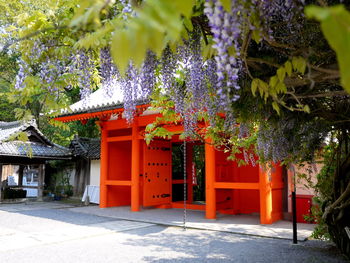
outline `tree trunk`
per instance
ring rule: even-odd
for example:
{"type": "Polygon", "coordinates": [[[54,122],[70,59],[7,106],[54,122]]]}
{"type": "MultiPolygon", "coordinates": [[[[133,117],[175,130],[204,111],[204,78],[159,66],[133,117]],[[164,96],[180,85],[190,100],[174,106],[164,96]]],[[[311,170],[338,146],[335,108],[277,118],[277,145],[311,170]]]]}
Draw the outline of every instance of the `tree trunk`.
{"type": "Polygon", "coordinates": [[[338,193],[335,196],[335,200],[327,207],[324,213],[324,219],[327,224],[329,233],[332,239],[336,244],[340,250],[350,258],[350,235],[347,233],[346,228],[350,228],[350,163],[350,155],[348,155],[343,162],[339,162],[339,166],[337,167],[336,172],[335,180],[337,180],[333,186],[338,186],[338,189],[333,189],[334,193],[338,193]],[[343,186],[341,190],[340,188],[341,184],[343,186]]]}

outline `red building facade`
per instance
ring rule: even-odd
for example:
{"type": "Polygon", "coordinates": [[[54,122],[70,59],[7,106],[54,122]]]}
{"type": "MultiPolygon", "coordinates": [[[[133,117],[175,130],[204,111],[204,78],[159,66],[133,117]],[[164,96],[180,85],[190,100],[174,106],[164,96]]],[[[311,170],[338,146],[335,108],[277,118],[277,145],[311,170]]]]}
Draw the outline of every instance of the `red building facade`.
{"type": "Polygon", "coordinates": [[[174,126],[167,126],[175,135],[169,140],[158,138],[147,145],[144,139],[145,127],[160,115],[154,113],[146,114],[144,111],[148,105],[138,105],[138,113],[130,126],[122,116],[123,109],[119,104],[114,107],[97,107],[75,111],[71,113],[57,117],[56,120],[66,122],[78,120],[85,121],[90,118],[98,118],[101,129],[101,159],[100,182],[100,207],[130,206],[131,211],[139,211],[141,207],[172,208],[184,208],[183,197],[184,178],[175,175],[174,171],[179,167],[175,166],[174,156],[187,164],[182,168],[186,173],[186,208],[191,209],[204,210],[206,218],[215,220],[217,213],[234,214],[244,214],[259,213],[261,224],[270,224],[283,218],[282,198],[283,192],[282,166],[265,167],[249,165],[238,167],[237,162],[227,161],[227,154],[214,148],[209,141],[204,143],[197,141],[186,142],[185,153],[183,149],[182,156],[176,156],[175,149],[183,144],[178,135],[183,129],[182,125],[174,126]],[[200,204],[194,200],[194,185],[197,189],[196,168],[194,164],[194,150],[201,146],[204,151],[203,178],[205,184],[202,188],[204,199],[200,204]]]}

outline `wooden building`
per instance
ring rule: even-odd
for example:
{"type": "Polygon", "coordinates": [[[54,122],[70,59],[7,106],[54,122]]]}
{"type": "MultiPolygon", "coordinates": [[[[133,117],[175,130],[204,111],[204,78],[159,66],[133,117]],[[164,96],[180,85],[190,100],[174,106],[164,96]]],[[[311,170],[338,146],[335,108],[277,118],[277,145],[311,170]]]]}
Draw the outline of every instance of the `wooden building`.
{"type": "Polygon", "coordinates": [[[100,168],[100,138],[90,138],[80,137],[76,135],[72,141],[71,140],[70,148],[74,157],[73,159],[75,162],[74,190],[74,196],[82,196],[87,185],[99,186],[99,172],[96,174],[96,170],[100,168]]]}
{"type": "MultiPolygon", "coordinates": [[[[282,167],[277,165],[271,168],[250,165],[238,167],[237,163],[227,160],[227,154],[214,148],[209,142],[191,141],[184,142],[180,140],[178,135],[174,135],[171,140],[155,139],[148,146],[145,142],[144,137],[145,127],[160,115],[156,112],[149,111],[147,103],[140,102],[137,108],[137,113],[131,125],[123,118],[123,105],[120,101],[120,94],[103,97],[103,91],[100,89],[83,102],[82,101],[72,105],[70,110],[55,119],[63,122],[78,121],[84,122],[88,119],[96,118],[101,130],[100,207],[130,206],[132,211],[139,211],[141,207],[174,208],[184,208],[183,200],[186,199],[188,209],[204,210],[206,218],[215,220],[217,213],[236,214],[244,214],[259,213],[261,224],[270,224],[283,218],[283,206],[284,186],[282,176],[282,167]],[[203,202],[194,201],[194,186],[198,187],[197,169],[194,164],[195,158],[194,152],[198,150],[198,147],[203,149],[204,156],[202,182],[202,190],[204,198],[203,202]],[[187,164],[182,168],[186,173],[186,191],[184,191],[184,173],[177,174],[179,164],[177,160],[187,164]],[[183,192],[187,192],[185,197],[183,192]]],[[[164,127],[176,134],[180,134],[184,128],[180,125],[169,125],[164,127]]]]}
{"type": "Polygon", "coordinates": [[[0,122],[0,202],[1,200],[1,190],[4,189],[8,175],[13,173],[13,166],[18,166],[18,185],[16,186],[12,185],[11,188],[19,187],[20,188],[33,188],[37,189],[37,196],[39,200],[42,199],[45,176],[45,163],[49,160],[64,160],[71,159],[71,151],[67,148],[58,145],[53,143],[44,136],[37,127],[35,120],[25,122],[18,121],[10,122],[0,122]],[[37,171],[37,186],[23,185],[23,173],[26,167],[34,167],[37,171]],[[28,139],[26,142],[19,139],[21,134],[25,134],[28,139]]]}

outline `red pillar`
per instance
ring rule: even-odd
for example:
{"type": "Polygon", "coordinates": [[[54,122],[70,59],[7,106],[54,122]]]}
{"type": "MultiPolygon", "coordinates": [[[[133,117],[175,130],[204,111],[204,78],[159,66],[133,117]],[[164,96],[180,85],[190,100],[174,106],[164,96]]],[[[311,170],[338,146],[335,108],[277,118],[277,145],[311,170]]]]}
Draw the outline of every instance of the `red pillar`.
{"type": "Polygon", "coordinates": [[[205,163],[206,193],[206,218],[209,219],[215,219],[216,217],[216,198],[214,185],[215,181],[215,171],[216,167],[215,162],[215,150],[214,146],[210,145],[211,141],[208,140],[205,145],[205,163]]]}
{"type": "Polygon", "coordinates": [[[272,222],[272,200],[271,179],[271,173],[270,168],[266,165],[259,165],[259,181],[260,203],[260,223],[263,224],[271,224],[272,222]]]}
{"type": "Polygon", "coordinates": [[[101,132],[101,146],[100,167],[100,207],[105,209],[108,205],[107,204],[107,187],[106,183],[108,176],[108,157],[109,159],[108,152],[108,141],[107,143],[108,132],[105,126],[104,125],[103,121],[100,125],[102,131],[101,132]]]}
{"type": "Polygon", "coordinates": [[[131,211],[135,212],[140,210],[140,195],[139,191],[140,185],[139,181],[140,169],[140,141],[138,137],[139,128],[137,119],[135,118],[133,122],[132,131],[132,159],[131,163],[132,167],[131,176],[131,211]]]}

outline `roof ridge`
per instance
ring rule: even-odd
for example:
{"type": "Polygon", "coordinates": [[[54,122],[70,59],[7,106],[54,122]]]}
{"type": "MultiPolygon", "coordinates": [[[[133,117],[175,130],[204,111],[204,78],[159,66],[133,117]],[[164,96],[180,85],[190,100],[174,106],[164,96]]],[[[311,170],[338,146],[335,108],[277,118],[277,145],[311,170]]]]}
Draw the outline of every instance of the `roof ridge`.
{"type": "Polygon", "coordinates": [[[20,125],[24,123],[26,123],[21,121],[16,121],[8,122],[0,121],[0,129],[3,128],[7,129],[15,127],[20,125]]]}

